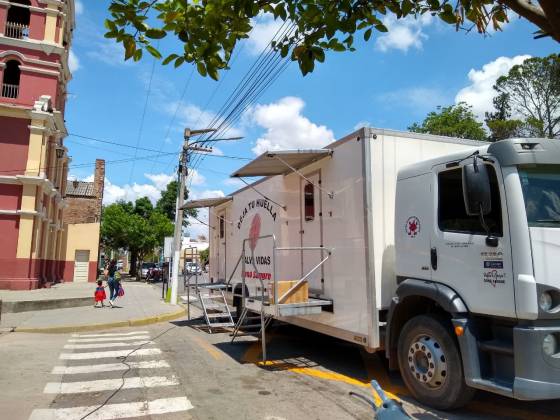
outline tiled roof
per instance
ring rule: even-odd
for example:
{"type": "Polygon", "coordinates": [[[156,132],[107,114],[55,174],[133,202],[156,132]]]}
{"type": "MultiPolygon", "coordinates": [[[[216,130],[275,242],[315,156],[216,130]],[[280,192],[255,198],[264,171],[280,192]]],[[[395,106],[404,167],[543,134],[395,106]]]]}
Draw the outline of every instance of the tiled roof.
{"type": "Polygon", "coordinates": [[[95,189],[93,182],[87,182],[79,181],[74,188],[74,181],[68,180],[66,188],[66,196],[83,197],[96,197],[95,189]]]}

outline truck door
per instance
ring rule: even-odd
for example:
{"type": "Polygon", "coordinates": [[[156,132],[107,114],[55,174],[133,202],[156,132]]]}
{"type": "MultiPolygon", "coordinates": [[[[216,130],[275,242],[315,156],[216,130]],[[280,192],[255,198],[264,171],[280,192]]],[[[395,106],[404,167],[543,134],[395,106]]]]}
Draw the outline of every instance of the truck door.
{"type": "MultiPolygon", "coordinates": [[[[323,245],[322,240],[322,213],[321,190],[316,187],[321,185],[321,175],[320,171],[316,171],[305,176],[309,180],[301,179],[301,247],[319,247],[323,245]]],[[[303,250],[301,254],[302,258],[302,276],[304,276],[320,263],[323,258],[323,253],[318,250],[303,250]]],[[[323,277],[323,267],[321,266],[307,278],[309,285],[309,292],[316,294],[322,294],[324,290],[323,277]]]]}
{"type": "Polygon", "coordinates": [[[432,233],[431,248],[432,277],[433,281],[448,285],[460,295],[471,312],[499,316],[516,317],[510,241],[503,180],[499,167],[487,163],[491,187],[491,213],[483,217],[491,234],[498,238],[498,246],[489,246],[486,241],[487,234],[478,216],[468,216],[464,204],[461,166],[446,167],[444,164],[434,168],[435,218],[434,228],[432,233]]]}
{"type": "Polygon", "coordinates": [[[225,212],[219,212],[218,215],[218,278],[219,281],[223,281],[227,280],[226,267],[226,233],[225,212]]]}

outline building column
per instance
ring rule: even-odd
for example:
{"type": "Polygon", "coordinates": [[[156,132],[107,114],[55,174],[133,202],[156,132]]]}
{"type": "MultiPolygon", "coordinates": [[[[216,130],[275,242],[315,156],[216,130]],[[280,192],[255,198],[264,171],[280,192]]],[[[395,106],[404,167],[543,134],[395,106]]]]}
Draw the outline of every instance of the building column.
{"type": "Polygon", "coordinates": [[[62,41],[58,34],[58,29],[57,25],[59,12],[57,4],[47,4],[46,10],[45,21],[45,30],[44,41],[49,43],[62,45],[62,41]],[[58,37],[58,42],[56,41],[58,37]]]}

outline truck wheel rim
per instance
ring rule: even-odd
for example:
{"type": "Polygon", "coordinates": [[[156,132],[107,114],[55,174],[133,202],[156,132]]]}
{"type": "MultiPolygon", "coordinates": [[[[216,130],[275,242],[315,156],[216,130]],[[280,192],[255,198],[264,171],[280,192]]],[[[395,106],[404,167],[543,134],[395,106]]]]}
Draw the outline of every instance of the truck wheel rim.
{"type": "Polygon", "coordinates": [[[415,338],[410,346],[407,357],[410,371],[413,377],[424,386],[432,389],[436,389],[443,386],[447,377],[447,359],[439,342],[427,335],[420,335],[415,338]]]}

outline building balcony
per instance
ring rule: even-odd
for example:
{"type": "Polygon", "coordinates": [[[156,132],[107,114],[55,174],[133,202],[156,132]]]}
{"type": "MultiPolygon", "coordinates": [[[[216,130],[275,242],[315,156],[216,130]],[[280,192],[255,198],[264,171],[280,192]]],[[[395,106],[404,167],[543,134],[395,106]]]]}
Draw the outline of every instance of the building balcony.
{"type": "Polygon", "coordinates": [[[28,39],[29,35],[29,25],[22,24],[14,22],[7,21],[5,28],[5,36],[10,38],[21,39],[28,39]]]}
{"type": "Polygon", "coordinates": [[[1,89],[0,96],[4,98],[12,98],[14,99],[18,97],[19,91],[19,85],[9,84],[4,83],[3,85],[2,83],[1,89]]]}

